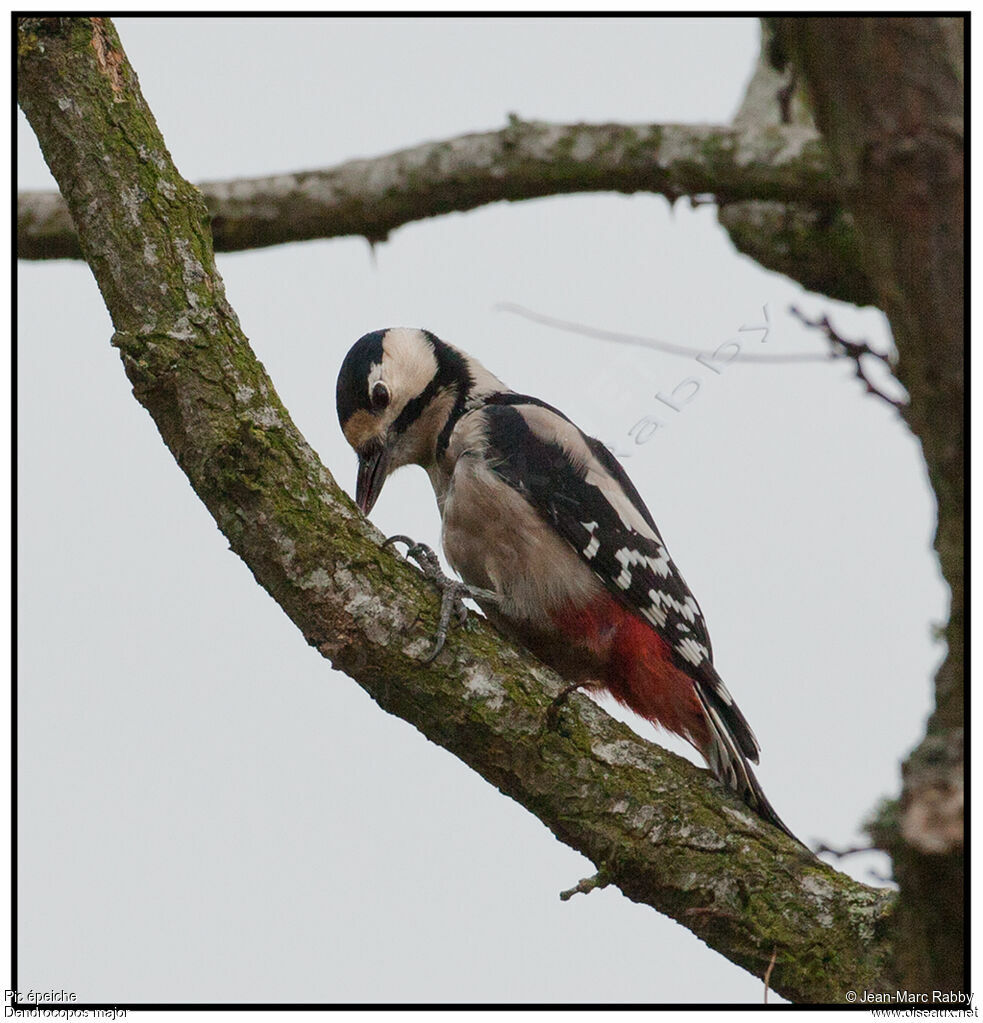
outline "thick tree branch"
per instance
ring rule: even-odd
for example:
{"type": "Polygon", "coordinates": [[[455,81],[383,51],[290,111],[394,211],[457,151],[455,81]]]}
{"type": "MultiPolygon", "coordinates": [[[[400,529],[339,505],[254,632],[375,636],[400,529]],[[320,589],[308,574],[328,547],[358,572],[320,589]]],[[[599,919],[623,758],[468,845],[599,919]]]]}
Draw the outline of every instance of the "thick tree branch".
{"type": "MultiPolygon", "coordinates": [[[[812,291],[861,306],[875,303],[875,296],[861,257],[852,215],[844,209],[840,197],[823,203],[803,203],[788,195],[779,200],[753,198],[734,202],[723,196],[718,204],[718,219],[737,249],[766,268],[788,276],[812,291]]],[[[767,23],[763,24],[762,45],[756,68],[734,120],[734,127],[743,131],[760,131],[767,126],[794,126],[802,131],[816,129],[793,69],[777,70],[769,59],[772,35],[767,23]]]]}
{"type": "Polygon", "coordinates": [[[416,571],[379,546],[380,535],[356,510],[299,434],[245,339],[215,267],[205,206],[200,193],[177,174],[110,22],[99,18],[29,18],[19,22],[18,95],[78,226],[81,244],[112,316],[116,345],[137,399],[149,410],[163,438],[237,554],[316,648],[366,689],[383,708],[411,722],[541,819],[563,841],[583,853],[630,898],[670,914],[731,960],[770,980],[771,988],[796,1001],[839,1002],[848,989],[893,990],[883,966],[890,952],[884,936],[895,896],[854,882],[803,852],[687,762],[643,741],[584,697],[574,696],[557,732],[544,729],[546,708],[562,681],[477,620],[455,632],[436,664],[420,663],[430,646],[437,601],[416,571]]]}
{"type": "MultiPolygon", "coordinates": [[[[722,201],[750,198],[791,201],[824,207],[832,197],[827,160],[814,129],[776,125],[750,130],[711,126],[663,125],[560,125],[526,122],[513,117],[505,129],[426,144],[374,159],[350,161],[335,168],[261,178],[203,183],[199,186],[210,213],[216,251],[235,251],[310,239],[357,235],[379,242],[398,226],[437,215],[468,210],[501,200],[517,201],[551,195],[598,191],[661,193],[671,198],[712,192],[722,201]]],[[[63,201],[56,193],[26,192],[18,196],[17,248],[20,259],[80,258],[74,226],[63,201]]]]}
{"type": "Polygon", "coordinates": [[[966,990],[963,908],[964,514],[964,306],[963,21],[959,18],[779,18],[774,25],[780,53],[795,65],[807,87],[814,115],[835,159],[844,206],[852,214],[877,303],[888,315],[899,355],[896,374],[911,397],[903,416],[921,443],[939,509],[935,546],[951,593],[950,618],[946,629],[947,655],[936,677],[936,706],[924,740],[904,765],[902,799],[888,808],[873,826],[874,837],[890,852],[901,889],[897,971],[909,990],[966,990]]]}

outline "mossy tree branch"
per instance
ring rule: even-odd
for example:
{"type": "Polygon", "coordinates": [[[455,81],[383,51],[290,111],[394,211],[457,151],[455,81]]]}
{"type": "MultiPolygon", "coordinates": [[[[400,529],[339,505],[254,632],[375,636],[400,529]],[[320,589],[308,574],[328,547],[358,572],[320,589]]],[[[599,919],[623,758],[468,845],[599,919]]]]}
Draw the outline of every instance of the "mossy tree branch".
{"type": "MultiPolygon", "coordinates": [[[[719,208],[719,218],[738,249],[768,268],[793,278],[811,290],[860,305],[873,303],[874,297],[860,259],[850,215],[845,213],[831,178],[828,157],[815,128],[799,101],[790,104],[796,115],[784,122],[780,106],[785,78],[771,67],[764,50],[745,102],[732,126],[667,124],[629,125],[549,124],[512,118],[504,129],[425,144],[372,159],[353,160],[336,167],[257,178],[201,182],[199,188],[209,209],[215,251],[239,251],[304,240],[359,236],[378,243],[401,225],[451,212],[461,212],[499,201],[521,201],[551,195],[604,191],[661,194],[671,199],[712,195],[719,208]]],[[[78,238],[66,204],[58,192],[26,191],[17,194],[17,255],[23,259],[81,258],[78,238]]]]}
{"type": "MultiPolygon", "coordinates": [[[[215,249],[234,251],[312,239],[356,235],[378,242],[399,226],[428,217],[473,209],[499,200],[518,201],[553,195],[600,191],[660,193],[671,198],[712,192],[721,202],[754,199],[797,202],[807,207],[826,208],[833,196],[827,157],[813,128],[777,125],[745,130],[725,126],[651,125],[565,125],[525,122],[513,117],[505,129],[429,143],[374,159],[351,161],[334,168],[260,178],[201,183],[200,189],[210,213],[215,249]]],[[[17,249],[20,259],[78,258],[82,255],[68,209],[58,193],[26,192],[18,196],[17,249]]]]}
{"type": "MultiPolygon", "coordinates": [[[[874,304],[875,296],[859,249],[852,214],[845,209],[839,194],[824,202],[803,202],[788,194],[780,200],[759,198],[732,200],[724,196],[718,204],[718,219],[738,250],[756,260],[762,267],[784,274],[814,292],[861,306],[874,304]]],[[[793,126],[800,131],[815,131],[815,125],[794,72],[789,66],[780,72],[772,65],[769,55],[772,37],[768,24],[763,25],[761,49],[756,68],[734,120],[734,127],[745,132],[759,132],[767,126],[775,128],[793,126]]]]}
{"type": "Polygon", "coordinates": [[[584,854],[627,895],[675,918],[728,958],[761,977],[770,970],[770,988],[795,1001],[839,1002],[848,989],[894,989],[884,969],[891,951],[884,937],[892,912],[894,894],[861,885],[809,856],[687,762],[639,738],[584,697],[574,696],[558,731],[544,729],[546,707],[563,683],[531,658],[516,651],[480,620],[456,632],[436,664],[424,665],[438,603],[418,573],[379,545],[380,535],[357,511],[298,432],[245,338],[215,267],[205,201],[176,171],[110,21],[99,18],[26,18],[19,22],[18,95],[78,227],[80,243],[112,316],[115,344],[137,397],[235,551],[312,645],[366,689],[383,708],[404,718],[538,816],[557,837],[584,854]]]}

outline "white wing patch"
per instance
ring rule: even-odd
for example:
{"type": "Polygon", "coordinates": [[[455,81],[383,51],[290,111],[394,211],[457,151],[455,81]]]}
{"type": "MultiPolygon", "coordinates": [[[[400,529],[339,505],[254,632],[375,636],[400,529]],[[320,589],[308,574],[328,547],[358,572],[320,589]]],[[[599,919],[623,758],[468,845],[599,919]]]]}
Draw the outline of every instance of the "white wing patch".
{"type": "Polygon", "coordinates": [[[592,537],[587,546],[582,552],[584,557],[588,560],[592,559],[600,548],[600,539],[594,534],[598,524],[596,521],[588,523],[580,523],[592,537]]]}
{"type": "MultiPolygon", "coordinates": [[[[647,593],[654,607],[660,607],[671,608],[684,618],[691,623],[695,623],[698,609],[692,596],[687,595],[682,602],[678,601],[670,594],[663,591],[652,589],[647,593]]],[[[681,622],[679,627],[684,628],[681,622]]]]}
{"type": "Polygon", "coordinates": [[[635,565],[646,566],[664,578],[669,574],[670,568],[669,559],[664,547],[659,546],[657,556],[653,557],[628,547],[623,547],[615,552],[614,558],[622,567],[621,574],[613,581],[622,589],[628,589],[631,585],[632,578],[631,567],[635,565]]]}
{"type": "Polygon", "coordinates": [[[667,620],[667,613],[660,605],[657,592],[651,589],[648,594],[652,601],[651,605],[647,608],[643,608],[643,613],[657,628],[661,629],[665,627],[667,620]]]}
{"type": "Polygon", "coordinates": [[[683,658],[691,663],[695,666],[699,666],[708,655],[707,648],[690,637],[686,637],[680,641],[675,645],[675,649],[683,658]]]}

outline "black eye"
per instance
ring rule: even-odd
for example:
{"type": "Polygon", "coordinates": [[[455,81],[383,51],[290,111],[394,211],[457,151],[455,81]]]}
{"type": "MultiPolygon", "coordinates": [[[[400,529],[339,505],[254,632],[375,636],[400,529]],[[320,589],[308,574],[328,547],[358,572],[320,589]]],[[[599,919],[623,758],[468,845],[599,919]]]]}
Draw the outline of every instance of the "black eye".
{"type": "Polygon", "coordinates": [[[374,411],[380,411],[385,409],[390,403],[390,394],[388,389],[382,381],[377,381],[373,386],[371,391],[370,398],[371,405],[374,411]]]}

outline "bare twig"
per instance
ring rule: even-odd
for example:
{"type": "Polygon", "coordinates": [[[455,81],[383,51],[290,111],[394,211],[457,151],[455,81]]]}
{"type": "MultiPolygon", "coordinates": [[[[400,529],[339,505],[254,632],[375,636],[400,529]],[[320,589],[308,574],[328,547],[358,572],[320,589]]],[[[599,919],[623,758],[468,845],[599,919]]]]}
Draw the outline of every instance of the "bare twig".
{"type": "Polygon", "coordinates": [[[892,398],[878,389],[867,376],[862,363],[862,357],[868,355],[878,360],[889,369],[893,368],[889,356],[871,348],[867,342],[856,342],[845,339],[835,331],[827,315],[812,321],[795,306],[791,306],[790,311],[804,326],[822,330],[831,346],[831,356],[835,358],[846,358],[854,361],[854,374],[864,385],[866,392],[880,398],[899,411],[908,406],[906,401],[892,398]]]}
{"type": "Polygon", "coordinates": [[[581,880],[573,887],[560,893],[560,897],[561,901],[567,901],[578,893],[582,893],[587,894],[596,889],[607,887],[610,883],[603,871],[599,871],[591,877],[581,880]]]}
{"type": "Polygon", "coordinates": [[[764,1004],[768,1004],[768,995],[771,975],[777,959],[778,950],[776,948],[773,952],[770,961],[763,978],[764,986],[764,1004]]]}
{"type": "MultiPolygon", "coordinates": [[[[682,357],[711,359],[717,354],[713,351],[695,349],[652,338],[595,328],[539,313],[517,304],[505,302],[497,304],[494,308],[498,311],[508,312],[547,326],[601,340],[647,348],[682,357]]],[[[729,361],[764,363],[777,363],[828,362],[835,355],[798,353],[790,354],[749,354],[739,353],[729,361]]]]}
{"type": "Polygon", "coordinates": [[[831,847],[821,842],[814,851],[818,857],[818,855],[825,853],[841,858],[862,853],[880,851],[877,846],[857,846],[838,849],[831,847]]]}
{"type": "MultiPolygon", "coordinates": [[[[864,385],[867,392],[880,398],[899,411],[908,406],[906,401],[892,398],[878,389],[867,376],[862,363],[863,356],[872,356],[891,369],[889,356],[872,349],[867,342],[854,342],[843,338],[834,329],[825,314],[820,320],[811,321],[794,305],[790,310],[806,327],[822,329],[831,345],[828,353],[759,354],[737,353],[726,361],[764,364],[828,362],[835,359],[848,359],[854,362],[856,376],[864,385]]],[[[702,360],[714,358],[718,353],[691,348],[652,338],[596,328],[543,314],[514,303],[498,303],[494,308],[498,311],[511,313],[543,325],[600,340],[647,348],[677,356],[702,360]]]]}

